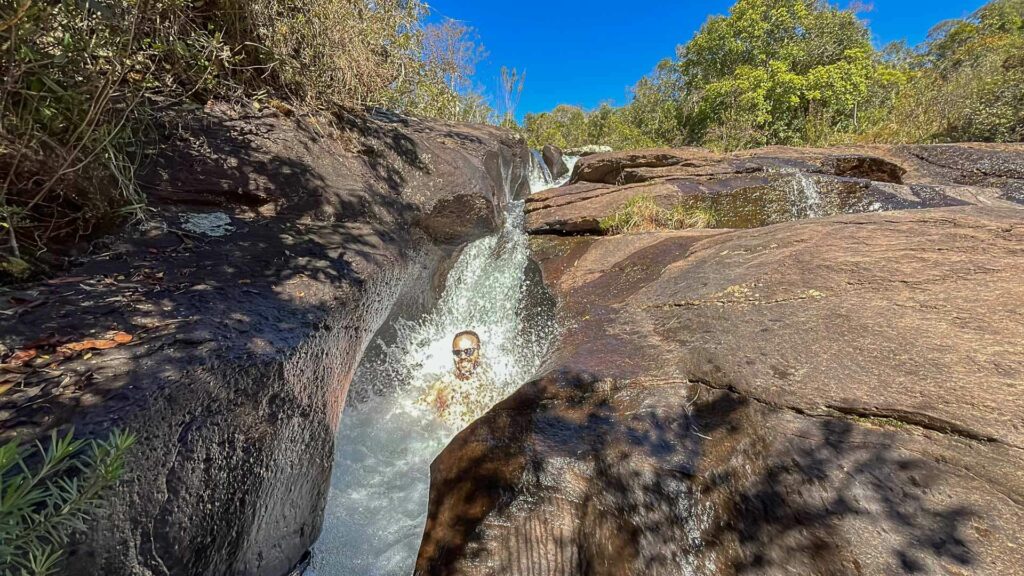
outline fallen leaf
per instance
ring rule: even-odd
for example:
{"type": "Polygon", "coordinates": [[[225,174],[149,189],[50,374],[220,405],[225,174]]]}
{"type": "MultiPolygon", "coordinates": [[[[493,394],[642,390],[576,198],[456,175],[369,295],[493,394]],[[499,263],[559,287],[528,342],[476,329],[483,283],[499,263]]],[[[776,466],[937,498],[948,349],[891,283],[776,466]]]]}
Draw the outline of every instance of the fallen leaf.
{"type": "Polygon", "coordinates": [[[13,387],[14,383],[3,383],[5,384],[0,384],[0,394],[4,393],[12,387],[13,387]]]}
{"type": "Polygon", "coordinates": [[[103,350],[113,348],[119,345],[133,341],[133,336],[124,332],[116,332],[104,339],[92,339],[66,344],[59,347],[58,351],[66,354],[93,349],[103,350]]]}
{"type": "Polygon", "coordinates": [[[78,342],[69,343],[60,347],[60,350],[76,352],[92,349],[109,349],[117,346],[119,344],[113,340],[107,339],[91,339],[78,342]]]}
{"type": "Polygon", "coordinates": [[[18,374],[26,374],[32,371],[32,369],[27,367],[11,364],[0,364],[0,370],[7,372],[18,374]]]}
{"type": "Polygon", "coordinates": [[[21,381],[25,378],[25,375],[20,373],[0,373],[0,384],[7,383],[17,383],[21,381]]]}
{"type": "Polygon", "coordinates": [[[8,363],[16,366],[20,366],[37,355],[36,349],[31,349],[18,350],[8,359],[8,363]]]}

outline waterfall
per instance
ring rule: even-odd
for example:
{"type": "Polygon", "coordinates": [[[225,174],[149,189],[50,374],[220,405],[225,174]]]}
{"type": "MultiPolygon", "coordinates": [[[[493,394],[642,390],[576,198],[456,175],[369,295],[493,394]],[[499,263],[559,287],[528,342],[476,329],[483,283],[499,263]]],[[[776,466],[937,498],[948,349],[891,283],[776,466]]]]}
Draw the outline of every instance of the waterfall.
{"type": "Polygon", "coordinates": [[[455,333],[468,328],[480,334],[483,353],[493,374],[492,382],[475,391],[488,407],[503,398],[534,375],[556,334],[553,314],[537,313],[532,295],[538,288],[527,281],[528,239],[523,230],[523,202],[513,204],[502,232],[467,245],[450,272],[443,293],[434,310],[416,321],[397,321],[397,335],[392,341],[374,343],[376,360],[363,361],[353,386],[376,391],[368,400],[349,403],[343,415],[336,444],[334,468],[322,534],[315,547],[313,567],[317,576],[406,576],[412,572],[425,521],[428,500],[429,464],[466,422],[446,423],[417,401],[431,384],[452,368],[451,340],[455,333]]]}
{"type": "Polygon", "coordinates": [[[802,172],[796,172],[793,182],[793,195],[794,215],[798,218],[818,218],[826,215],[821,195],[814,180],[802,172]]]}
{"type": "Polygon", "coordinates": [[[533,192],[553,186],[555,181],[551,173],[543,159],[541,152],[531,148],[530,175],[529,177],[531,192],[533,192]]]}
{"type": "Polygon", "coordinates": [[[568,172],[559,179],[554,179],[543,159],[541,152],[537,150],[531,150],[530,173],[529,178],[530,188],[532,193],[563,185],[569,180],[575,165],[580,157],[567,155],[563,155],[563,160],[568,168],[568,172]]]}

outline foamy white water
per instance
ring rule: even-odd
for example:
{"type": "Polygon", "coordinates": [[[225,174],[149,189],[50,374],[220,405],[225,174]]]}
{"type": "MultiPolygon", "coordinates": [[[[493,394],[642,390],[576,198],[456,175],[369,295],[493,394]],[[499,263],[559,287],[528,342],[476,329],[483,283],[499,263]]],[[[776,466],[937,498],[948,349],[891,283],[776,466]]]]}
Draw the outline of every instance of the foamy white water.
{"type": "Polygon", "coordinates": [[[490,404],[506,396],[534,375],[556,334],[553,317],[531,310],[530,293],[536,288],[525,282],[528,257],[527,237],[522,229],[522,202],[512,206],[502,233],[482,239],[467,246],[451,271],[436,309],[416,321],[398,323],[395,340],[374,344],[378,357],[361,365],[352,389],[374,390],[368,400],[357,402],[352,398],[343,415],[336,443],[334,468],[322,534],[315,547],[313,565],[317,576],[406,576],[412,573],[425,521],[428,499],[430,463],[466,422],[453,425],[443,423],[430,408],[416,402],[428,387],[452,368],[451,340],[455,333],[465,329],[475,330],[481,337],[482,352],[495,378],[478,392],[490,404]]]}
{"type": "Polygon", "coordinates": [[[802,172],[796,172],[792,185],[792,200],[794,216],[801,218],[818,218],[826,215],[823,204],[823,201],[815,181],[810,177],[802,172]]]}
{"type": "Polygon", "coordinates": [[[563,155],[563,160],[568,168],[568,172],[559,179],[554,179],[552,175],[543,161],[542,154],[536,150],[531,150],[531,161],[529,179],[531,191],[534,193],[543,190],[563,185],[569,180],[575,165],[580,158],[577,156],[563,155]]]}

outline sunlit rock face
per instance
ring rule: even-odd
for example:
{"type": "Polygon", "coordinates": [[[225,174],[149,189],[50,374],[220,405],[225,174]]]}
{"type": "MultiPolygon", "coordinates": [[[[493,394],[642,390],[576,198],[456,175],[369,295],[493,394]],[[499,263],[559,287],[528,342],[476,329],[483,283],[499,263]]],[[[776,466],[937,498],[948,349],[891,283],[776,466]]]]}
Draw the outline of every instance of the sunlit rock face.
{"type": "Polygon", "coordinates": [[[498,128],[434,123],[384,114],[313,120],[213,106],[173,126],[149,172],[139,175],[154,211],[144,231],[129,230],[111,241],[109,252],[67,272],[72,281],[26,287],[48,304],[0,320],[1,343],[13,349],[51,333],[75,339],[116,328],[134,335],[132,344],[60,364],[60,379],[43,370],[27,379],[25,387],[0,397],[0,437],[32,438],[70,424],[83,436],[101,437],[117,426],[139,437],[126,462],[126,478],[109,496],[107,510],[93,519],[69,551],[66,574],[235,574],[281,576],[299,561],[319,534],[329,486],[335,436],[349,386],[365,347],[397,303],[425,307],[439,296],[434,285],[457,249],[502,229],[509,202],[528,193],[527,150],[522,140],[498,128]]]}
{"type": "Polygon", "coordinates": [[[527,201],[527,229],[534,234],[603,234],[602,221],[618,213],[632,198],[649,197],[662,209],[703,210],[714,215],[710,228],[752,228],[795,220],[843,214],[965,205],[1024,206],[1024,179],[1019,178],[1021,145],[1002,145],[871,146],[818,149],[772,147],[725,155],[698,148],[659,149],[612,152],[587,156],[577,163],[568,184],[532,195],[527,201]]]}
{"type": "Polygon", "coordinates": [[[1024,301],[1024,211],[1014,195],[1020,184],[1021,147],[972,146],[871,150],[881,161],[848,158],[856,151],[772,149],[721,158],[710,154],[683,167],[689,152],[664,152],[674,164],[641,168],[666,171],[627,183],[584,181],[535,194],[527,202],[531,247],[567,327],[538,377],[461,432],[432,464],[430,508],[416,574],[701,575],[740,574],[1022,574],[1017,551],[1024,534],[1024,400],[1019,389],[1024,379],[1024,325],[1018,303],[1024,301]],[[604,235],[595,225],[638,190],[679,203],[682,188],[700,189],[704,202],[718,201],[730,228],[604,235]],[[987,166],[983,172],[954,164],[949,155],[987,166]],[[804,188],[813,182],[818,199],[804,188]]]}

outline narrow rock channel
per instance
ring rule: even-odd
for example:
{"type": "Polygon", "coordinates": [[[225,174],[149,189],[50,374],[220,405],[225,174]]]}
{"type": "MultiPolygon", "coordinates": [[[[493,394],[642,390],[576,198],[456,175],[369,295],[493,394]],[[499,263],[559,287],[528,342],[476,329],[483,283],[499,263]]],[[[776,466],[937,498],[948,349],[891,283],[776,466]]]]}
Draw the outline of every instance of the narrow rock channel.
{"type": "Polygon", "coordinates": [[[503,231],[473,242],[459,254],[448,275],[443,292],[434,309],[417,319],[398,319],[376,337],[355,376],[335,446],[334,467],[322,534],[315,548],[313,564],[317,576],[361,574],[386,576],[408,574],[412,571],[424,526],[428,501],[430,463],[458,431],[529,379],[540,365],[557,333],[553,312],[554,302],[531,272],[526,235],[523,229],[523,202],[511,203],[503,231]],[[452,369],[451,338],[464,328],[476,331],[481,336],[484,360],[488,363],[494,379],[473,390],[472,409],[462,418],[441,420],[432,406],[420,400],[428,388],[452,369]]]}

